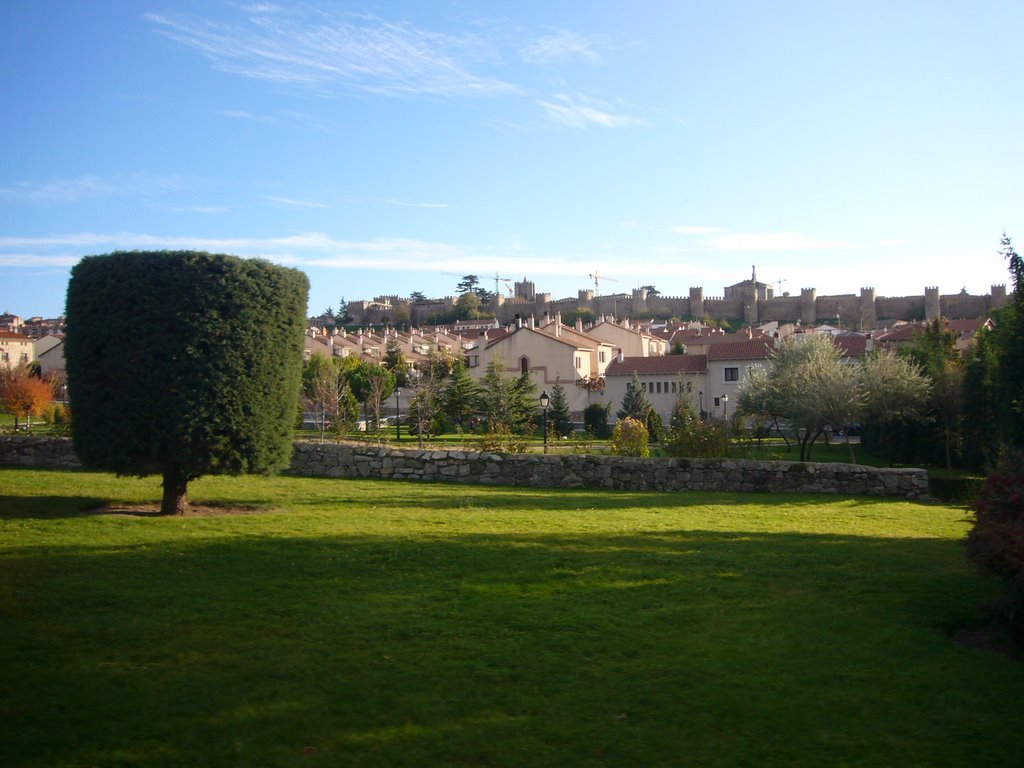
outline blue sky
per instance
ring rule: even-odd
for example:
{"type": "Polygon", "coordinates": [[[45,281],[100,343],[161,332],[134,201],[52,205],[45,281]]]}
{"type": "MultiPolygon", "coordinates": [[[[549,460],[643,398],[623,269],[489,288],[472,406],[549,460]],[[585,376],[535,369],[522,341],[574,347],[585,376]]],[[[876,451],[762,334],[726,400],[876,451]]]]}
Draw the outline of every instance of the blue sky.
{"type": "Polygon", "coordinates": [[[601,294],[652,284],[668,296],[702,285],[708,298],[751,274],[793,293],[807,286],[829,295],[874,286],[879,295],[921,294],[925,285],[978,294],[1009,278],[997,248],[1003,230],[1024,244],[1022,2],[1005,2],[556,2],[231,2],[219,0],[6,0],[0,4],[0,140],[0,311],[49,316],[62,312],[69,268],[84,255],[127,249],[191,248],[258,257],[303,269],[311,279],[310,311],[381,294],[450,296],[461,274],[475,273],[493,290],[495,276],[529,280],[558,299],[593,285],[590,273],[606,275],[601,294]]]}

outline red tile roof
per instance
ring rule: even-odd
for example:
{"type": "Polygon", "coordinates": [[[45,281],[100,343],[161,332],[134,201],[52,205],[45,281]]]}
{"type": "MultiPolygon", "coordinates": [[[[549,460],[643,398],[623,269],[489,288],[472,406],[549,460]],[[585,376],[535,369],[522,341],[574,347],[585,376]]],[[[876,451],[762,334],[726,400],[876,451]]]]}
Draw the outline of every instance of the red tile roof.
{"type": "Polygon", "coordinates": [[[852,335],[842,335],[833,337],[833,341],[845,357],[861,357],[865,355],[867,351],[867,338],[862,335],[850,334],[852,335]]]}
{"type": "Polygon", "coordinates": [[[708,361],[735,360],[767,359],[773,347],[772,340],[765,338],[757,338],[755,339],[744,339],[740,341],[721,341],[717,340],[708,347],[707,357],[708,361]]]}
{"type": "Polygon", "coordinates": [[[672,375],[704,372],[707,368],[707,355],[669,355],[667,356],[639,357],[626,357],[621,360],[617,358],[610,363],[605,372],[605,376],[631,376],[634,372],[638,374],[667,374],[672,375]]]}

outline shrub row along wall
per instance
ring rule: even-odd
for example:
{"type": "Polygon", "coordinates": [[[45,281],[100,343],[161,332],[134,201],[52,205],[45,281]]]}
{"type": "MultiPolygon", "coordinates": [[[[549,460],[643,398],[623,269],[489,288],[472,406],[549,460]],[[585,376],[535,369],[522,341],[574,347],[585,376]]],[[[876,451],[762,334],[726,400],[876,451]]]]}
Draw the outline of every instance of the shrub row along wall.
{"type": "MultiPolygon", "coordinates": [[[[929,498],[927,472],[922,469],[882,469],[858,465],[710,459],[644,459],[614,456],[514,454],[510,455],[454,450],[422,450],[297,442],[289,472],[305,476],[349,478],[390,478],[406,480],[533,487],[607,489],[643,491],[719,491],[820,493],[856,496],[891,496],[915,499],[929,498]]],[[[69,440],[45,438],[18,438],[0,437],[0,460],[1,464],[44,467],[78,467],[69,440]]]]}

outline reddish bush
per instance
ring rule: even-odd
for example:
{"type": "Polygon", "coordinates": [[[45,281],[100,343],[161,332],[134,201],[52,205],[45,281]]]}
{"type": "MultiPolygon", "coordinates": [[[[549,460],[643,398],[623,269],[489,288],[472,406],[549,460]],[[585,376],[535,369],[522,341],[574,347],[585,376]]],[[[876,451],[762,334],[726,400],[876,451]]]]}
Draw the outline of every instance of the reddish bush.
{"type": "Polygon", "coordinates": [[[984,569],[1001,576],[1011,585],[1012,593],[1009,615],[1010,622],[1018,641],[1024,641],[1024,452],[1007,452],[996,471],[986,479],[977,503],[975,524],[967,539],[969,557],[984,569]]]}

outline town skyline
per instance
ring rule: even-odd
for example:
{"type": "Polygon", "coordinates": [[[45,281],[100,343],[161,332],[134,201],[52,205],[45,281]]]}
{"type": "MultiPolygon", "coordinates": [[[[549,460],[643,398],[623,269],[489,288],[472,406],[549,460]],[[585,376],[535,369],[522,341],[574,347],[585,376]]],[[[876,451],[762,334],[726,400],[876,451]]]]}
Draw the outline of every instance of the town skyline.
{"type": "Polygon", "coordinates": [[[62,312],[69,270],[83,256],[121,250],[191,249],[261,258],[302,269],[311,278],[310,315],[347,300],[390,294],[452,295],[459,274],[527,279],[558,298],[592,287],[588,274],[606,275],[601,294],[654,285],[667,296],[701,285],[710,297],[749,274],[750,265],[782,294],[810,287],[831,295],[872,287],[881,296],[918,295],[928,286],[980,296],[1009,278],[999,251],[999,236],[1024,237],[1024,195],[1011,170],[1024,164],[1024,150],[1016,135],[1024,107],[1011,97],[1024,77],[1014,32],[1024,27],[1024,6],[1001,0],[951,6],[788,2],[778,5],[594,1],[578,8],[537,2],[363,3],[172,2],[168,0],[111,0],[98,5],[43,2],[0,4],[0,39],[11,63],[0,74],[6,119],[0,129],[6,159],[0,174],[0,312],[52,315],[62,312]]]}

